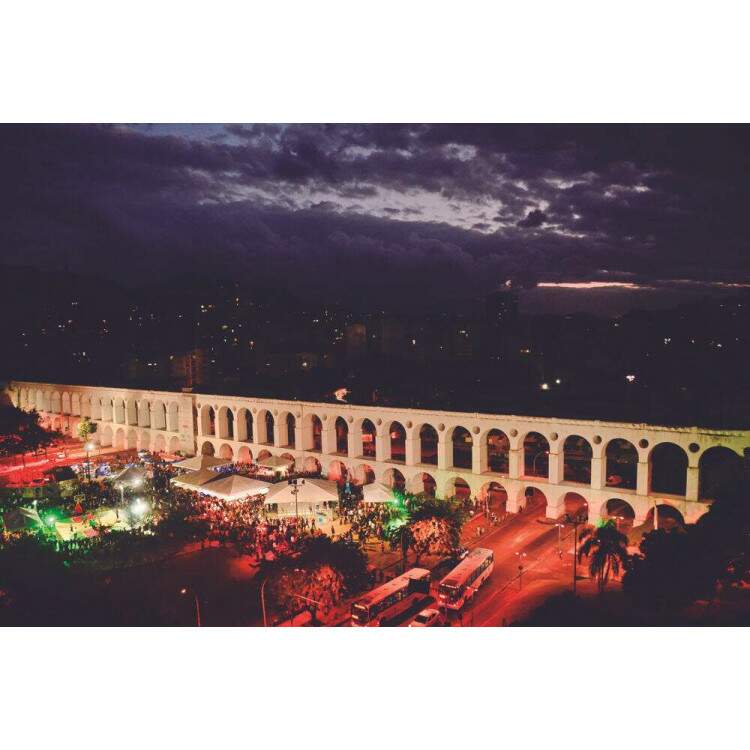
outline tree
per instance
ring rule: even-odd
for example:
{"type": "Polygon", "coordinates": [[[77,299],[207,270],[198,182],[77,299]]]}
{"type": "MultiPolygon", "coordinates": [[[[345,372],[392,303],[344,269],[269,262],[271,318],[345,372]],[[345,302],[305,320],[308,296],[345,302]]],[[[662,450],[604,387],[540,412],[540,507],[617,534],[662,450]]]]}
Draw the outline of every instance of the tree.
{"type": "Polygon", "coordinates": [[[402,570],[406,570],[406,560],[409,549],[413,546],[414,540],[411,526],[402,519],[389,527],[385,530],[392,550],[400,549],[402,557],[402,570]]]}
{"type": "Polygon", "coordinates": [[[77,429],[77,433],[79,437],[84,443],[88,441],[89,437],[97,431],[97,425],[91,421],[88,417],[84,417],[79,423],[77,429]]]}
{"type": "Polygon", "coordinates": [[[25,466],[25,453],[49,445],[61,437],[59,432],[52,430],[48,430],[42,427],[39,414],[34,410],[27,412],[11,405],[1,405],[0,410],[0,456],[21,455],[25,466]]]}
{"type": "Polygon", "coordinates": [[[589,569],[591,576],[597,578],[599,593],[603,592],[611,573],[618,575],[621,569],[625,568],[629,559],[627,550],[628,538],[618,530],[612,521],[608,521],[596,529],[589,527],[582,531],[581,538],[585,539],[578,552],[579,563],[585,555],[589,558],[589,569]]]}

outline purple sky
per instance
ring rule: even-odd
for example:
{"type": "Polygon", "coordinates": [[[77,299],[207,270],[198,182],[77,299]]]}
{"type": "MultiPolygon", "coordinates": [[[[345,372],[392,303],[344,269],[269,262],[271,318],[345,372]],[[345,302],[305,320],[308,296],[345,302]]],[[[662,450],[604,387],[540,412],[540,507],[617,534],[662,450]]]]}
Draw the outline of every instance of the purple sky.
{"type": "Polygon", "coordinates": [[[361,301],[373,305],[385,294],[414,302],[480,295],[511,282],[525,288],[523,306],[534,309],[619,312],[634,306],[656,307],[704,294],[725,294],[750,284],[750,232],[746,216],[750,198],[750,129],[744,126],[240,125],[2,126],[0,130],[0,238],[5,262],[52,268],[67,267],[133,283],[153,282],[174,270],[188,270],[307,289],[306,296],[361,301]]]}

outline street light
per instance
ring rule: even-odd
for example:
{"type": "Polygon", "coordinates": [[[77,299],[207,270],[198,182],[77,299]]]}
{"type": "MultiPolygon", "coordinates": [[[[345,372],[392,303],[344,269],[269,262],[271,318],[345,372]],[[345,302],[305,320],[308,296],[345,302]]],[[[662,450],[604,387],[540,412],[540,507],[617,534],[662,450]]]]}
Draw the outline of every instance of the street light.
{"type": "Polygon", "coordinates": [[[524,568],[523,562],[527,555],[527,552],[518,552],[514,552],[517,557],[519,562],[518,566],[519,574],[519,591],[522,587],[522,576],[524,568]]]}
{"type": "Polygon", "coordinates": [[[86,457],[87,477],[90,482],[91,480],[91,473],[90,456],[90,452],[94,450],[95,446],[90,440],[84,444],[84,449],[86,453],[86,457]]]}
{"type": "Polygon", "coordinates": [[[186,587],[184,587],[180,590],[180,594],[184,596],[192,593],[194,597],[196,612],[196,623],[198,627],[201,627],[201,623],[200,606],[198,596],[196,592],[186,587]]]}
{"type": "Polygon", "coordinates": [[[562,551],[561,546],[561,534],[565,524],[560,522],[558,522],[554,525],[557,527],[558,531],[558,555],[562,556],[561,555],[562,551]]]}

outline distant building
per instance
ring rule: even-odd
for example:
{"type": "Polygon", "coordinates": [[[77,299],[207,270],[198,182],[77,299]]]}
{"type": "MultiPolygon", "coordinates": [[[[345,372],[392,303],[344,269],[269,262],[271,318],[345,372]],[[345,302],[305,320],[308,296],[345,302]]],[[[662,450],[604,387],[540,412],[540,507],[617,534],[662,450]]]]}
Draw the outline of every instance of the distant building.
{"type": "Polygon", "coordinates": [[[183,354],[170,356],[170,377],[179,384],[180,387],[186,388],[190,388],[202,385],[206,382],[206,359],[204,350],[199,347],[183,354]]]}

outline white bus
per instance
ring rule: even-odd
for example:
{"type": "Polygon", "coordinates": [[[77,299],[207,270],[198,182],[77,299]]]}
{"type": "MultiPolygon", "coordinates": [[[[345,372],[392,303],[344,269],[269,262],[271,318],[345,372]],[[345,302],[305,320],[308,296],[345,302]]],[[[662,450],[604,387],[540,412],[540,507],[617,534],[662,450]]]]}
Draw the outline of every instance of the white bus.
{"type": "Polygon", "coordinates": [[[430,579],[430,570],[414,568],[370,591],[352,604],[351,613],[351,626],[379,626],[383,620],[388,620],[410,608],[417,600],[429,595],[430,579]]]}
{"type": "Polygon", "coordinates": [[[475,548],[449,573],[444,577],[440,583],[438,591],[440,606],[455,610],[460,610],[468,600],[472,598],[481,585],[492,573],[494,566],[494,556],[491,550],[480,548],[475,548]]]}

